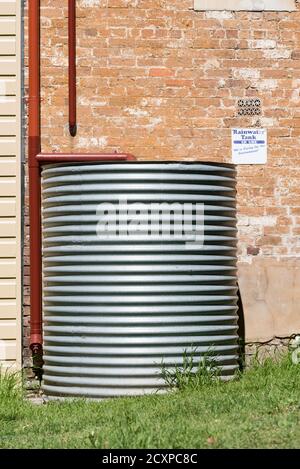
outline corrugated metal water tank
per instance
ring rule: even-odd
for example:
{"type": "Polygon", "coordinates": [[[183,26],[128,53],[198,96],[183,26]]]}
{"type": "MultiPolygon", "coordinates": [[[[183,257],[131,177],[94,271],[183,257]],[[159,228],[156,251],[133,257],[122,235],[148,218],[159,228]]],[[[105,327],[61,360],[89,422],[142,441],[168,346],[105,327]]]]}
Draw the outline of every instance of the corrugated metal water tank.
{"type": "MultiPolygon", "coordinates": [[[[58,164],[44,167],[42,175],[43,267],[44,361],[44,390],[48,396],[80,396],[98,398],[113,396],[142,394],[165,388],[165,383],[160,374],[162,361],[169,368],[181,363],[184,351],[194,354],[195,363],[208,353],[215,356],[223,379],[231,378],[238,366],[236,240],[235,171],[232,165],[205,163],[133,163],[58,164]],[[133,228],[114,237],[108,231],[106,239],[99,230],[99,218],[103,207],[107,209],[107,229],[113,231],[122,221],[114,219],[113,210],[126,205],[132,207],[133,202],[142,204],[139,214],[142,220],[155,203],[204,205],[204,247],[170,233],[161,237],[160,229],[149,237],[133,228]]],[[[189,221],[191,234],[195,224],[195,214],[191,210],[189,221]]]]}

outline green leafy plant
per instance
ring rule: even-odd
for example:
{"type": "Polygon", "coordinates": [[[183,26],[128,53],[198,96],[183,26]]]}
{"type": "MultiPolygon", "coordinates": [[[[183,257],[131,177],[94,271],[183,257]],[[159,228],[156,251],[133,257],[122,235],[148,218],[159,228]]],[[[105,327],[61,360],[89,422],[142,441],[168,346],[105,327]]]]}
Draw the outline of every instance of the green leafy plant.
{"type": "Polygon", "coordinates": [[[20,372],[15,372],[11,370],[0,367],[0,400],[3,400],[7,398],[11,399],[18,398],[22,398],[22,378],[20,372]]]}
{"type": "Polygon", "coordinates": [[[15,422],[17,419],[19,414],[19,410],[22,404],[23,391],[22,384],[22,378],[21,373],[8,369],[0,368],[0,421],[5,426],[10,423],[15,422]]]}
{"type": "Polygon", "coordinates": [[[161,375],[167,385],[171,388],[180,390],[189,389],[197,389],[203,386],[217,381],[219,377],[220,371],[216,359],[210,351],[200,357],[197,354],[197,348],[193,348],[190,352],[184,350],[182,358],[182,364],[169,368],[162,360],[161,369],[161,375]]]}

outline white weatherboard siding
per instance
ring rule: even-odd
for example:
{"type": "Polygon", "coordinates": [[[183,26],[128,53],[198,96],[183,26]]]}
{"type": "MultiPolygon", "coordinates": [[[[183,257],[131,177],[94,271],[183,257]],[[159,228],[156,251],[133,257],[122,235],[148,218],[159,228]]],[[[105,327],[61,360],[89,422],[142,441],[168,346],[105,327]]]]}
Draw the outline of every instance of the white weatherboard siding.
{"type": "Polygon", "coordinates": [[[21,63],[20,57],[21,43],[21,22],[20,18],[21,6],[21,0],[0,0],[0,366],[6,368],[20,368],[21,364],[21,252],[21,153],[20,136],[21,132],[20,105],[20,85],[21,63]]]}

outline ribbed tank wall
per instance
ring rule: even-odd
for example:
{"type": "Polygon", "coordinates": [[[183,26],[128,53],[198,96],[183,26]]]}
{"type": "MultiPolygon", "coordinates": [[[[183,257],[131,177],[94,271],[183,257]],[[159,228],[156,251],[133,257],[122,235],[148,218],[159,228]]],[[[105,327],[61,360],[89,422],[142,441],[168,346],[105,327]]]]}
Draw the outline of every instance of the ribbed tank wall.
{"type": "Polygon", "coordinates": [[[235,170],[231,165],[221,164],[167,163],[69,164],[47,165],[42,172],[43,268],[44,360],[44,390],[48,396],[82,396],[96,398],[125,395],[137,395],[165,388],[166,384],[160,375],[162,362],[171,369],[182,362],[183,352],[192,353],[196,362],[208,354],[214,356],[222,377],[228,380],[238,368],[236,239],[235,170]],[[204,204],[204,247],[191,243],[188,248],[184,240],[171,237],[146,237],[132,230],[128,236],[100,239],[96,229],[99,219],[99,204],[108,203],[112,208],[127,199],[127,203],[142,203],[148,208],[156,202],[204,204]]]}

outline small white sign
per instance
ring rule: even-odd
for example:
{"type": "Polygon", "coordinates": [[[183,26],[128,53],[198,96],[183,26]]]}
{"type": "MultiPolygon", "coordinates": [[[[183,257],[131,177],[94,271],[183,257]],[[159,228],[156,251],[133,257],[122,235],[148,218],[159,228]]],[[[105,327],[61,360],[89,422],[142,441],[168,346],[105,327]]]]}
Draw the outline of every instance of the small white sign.
{"type": "Polygon", "coordinates": [[[267,130],[258,128],[252,128],[248,129],[232,129],[232,162],[235,164],[266,164],[267,160],[267,130]]]}

